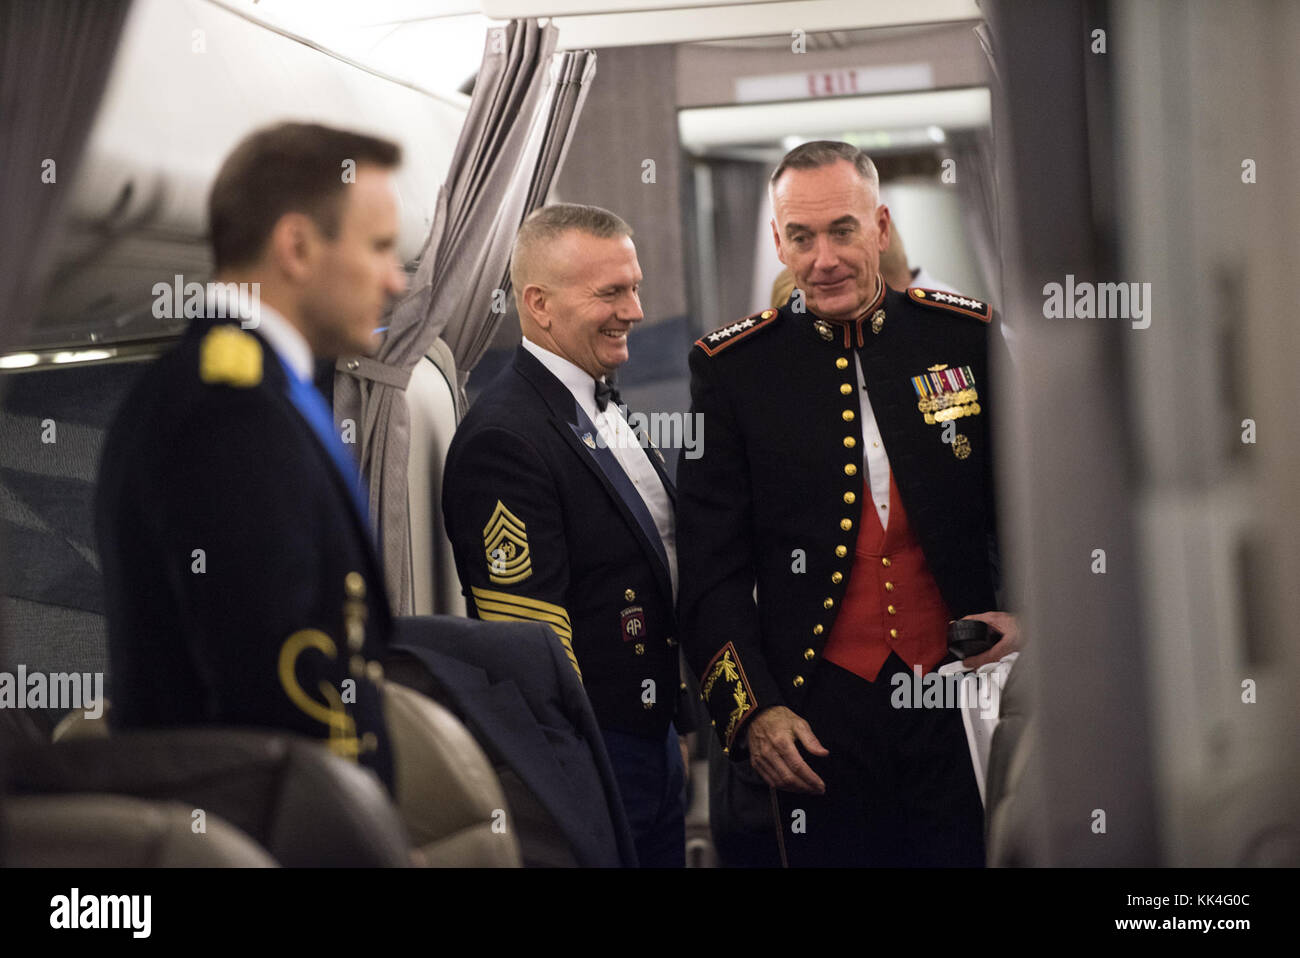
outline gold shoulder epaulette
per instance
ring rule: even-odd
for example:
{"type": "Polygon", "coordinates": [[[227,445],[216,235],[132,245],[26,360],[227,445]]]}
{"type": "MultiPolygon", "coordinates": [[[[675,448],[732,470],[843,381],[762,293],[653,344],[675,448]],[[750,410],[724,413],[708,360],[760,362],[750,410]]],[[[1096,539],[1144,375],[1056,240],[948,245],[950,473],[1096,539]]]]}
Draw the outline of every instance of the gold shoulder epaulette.
{"type": "Polygon", "coordinates": [[[976,318],[986,323],[990,322],[992,313],[991,306],[987,303],[946,291],[912,287],[907,290],[908,297],[916,303],[958,313],[976,318]]]}
{"type": "Polygon", "coordinates": [[[759,330],[772,324],[779,315],[778,310],[769,308],[738,321],[719,328],[697,340],[695,345],[700,347],[707,355],[712,356],[724,349],[754,334],[759,330]]]}
{"type": "Polygon", "coordinates": [[[260,343],[251,334],[231,325],[219,325],[213,327],[204,337],[200,345],[199,368],[200,379],[203,383],[226,385],[238,388],[248,388],[258,385],[262,379],[262,351],[260,343]]]}

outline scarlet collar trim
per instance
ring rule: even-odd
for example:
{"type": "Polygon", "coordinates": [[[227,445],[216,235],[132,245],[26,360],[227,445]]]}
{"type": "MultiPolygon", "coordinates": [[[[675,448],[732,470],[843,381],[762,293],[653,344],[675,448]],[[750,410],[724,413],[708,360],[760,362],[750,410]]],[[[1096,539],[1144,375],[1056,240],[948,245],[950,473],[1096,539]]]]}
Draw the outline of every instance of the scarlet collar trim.
{"type": "Polygon", "coordinates": [[[865,309],[858,318],[851,320],[845,320],[823,319],[824,322],[841,328],[843,332],[843,345],[846,350],[853,347],[854,334],[856,334],[856,345],[860,348],[865,347],[864,327],[883,302],[886,291],[885,285],[878,273],[877,278],[877,292],[871,303],[865,309]]]}

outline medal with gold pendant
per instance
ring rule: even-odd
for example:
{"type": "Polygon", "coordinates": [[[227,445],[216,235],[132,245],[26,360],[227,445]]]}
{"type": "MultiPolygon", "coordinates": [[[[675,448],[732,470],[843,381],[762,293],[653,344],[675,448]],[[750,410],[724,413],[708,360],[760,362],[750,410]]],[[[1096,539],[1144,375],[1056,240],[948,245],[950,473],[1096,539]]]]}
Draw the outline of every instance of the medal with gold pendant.
{"type": "MultiPolygon", "coordinates": [[[[918,409],[927,425],[942,424],[981,413],[973,371],[970,366],[950,367],[946,363],[929,366],[925,374],[912,377],[912,383],[918,399],[918,409]]],[[[950,443],[957,459],[967,459],[972,451],[969,437],[958,433],[950,443]]]]}

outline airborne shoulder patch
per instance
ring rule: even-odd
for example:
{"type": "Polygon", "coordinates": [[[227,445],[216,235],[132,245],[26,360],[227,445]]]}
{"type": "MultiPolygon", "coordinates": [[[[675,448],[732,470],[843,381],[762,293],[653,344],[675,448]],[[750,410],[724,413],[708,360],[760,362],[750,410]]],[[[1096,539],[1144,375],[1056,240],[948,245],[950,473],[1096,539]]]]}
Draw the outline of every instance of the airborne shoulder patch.
{"type": "Polygon", "coordinates": [[[712,356],[726,348],[754,334],[759,330],[771,325],[779,315],[778,310],[769,308],[738,321],[719,328],[697,340],[695,345],[701,348],[707,355],[712,356]]]}
{"type": "Polygon", "coordinates": [[[513,584],[525,580],[532,574],[530,554],[525,524],[506,507],[499,499],[483,531],[483,538],[490,581],[495,584],[513,584]]]}
{"type": "Polygon", "coordinates": [[[992,313],[991,306],[987,303],[957,294],[939,290],[912,287],[907,290],[908,297],[915,303],[973,317],[986,323],[990,322],[992,313]]]}
{"type": "Polygon", "coordinates": [[[262,379],[262,348],[256,337],[236,327],[228,325],[213,326],[200,343],[199,372],[201,381],[208,384],[226,385],[238,388],[248,388],[258,385],[262,379]]]}

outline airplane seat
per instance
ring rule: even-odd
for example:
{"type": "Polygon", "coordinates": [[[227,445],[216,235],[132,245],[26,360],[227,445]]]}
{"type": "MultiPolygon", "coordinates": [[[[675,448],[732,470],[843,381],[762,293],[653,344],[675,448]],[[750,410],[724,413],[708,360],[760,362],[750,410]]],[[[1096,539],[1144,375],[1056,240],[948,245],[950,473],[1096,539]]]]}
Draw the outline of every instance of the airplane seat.
{"type": "Polygon", "coordinates": [[[438,339],[425,357],[414,367],[405,394],[409,416],[408,496],[410,518],[413,595],[413,615],[444,614],[466,616],[466,610],[450,542],[445,530],[441,508],[441,486],[447,451],[463,411],[460,407],[456,367],[450,349],[442,339],[438,339]]]}
{"type": "Polygon", "coordinates": [[[8,798],[0,828],[0,843],[4,866],[77,868],[96,867],[276,867],[276,861],[248,836],[216,815],[206,815],[199,831],[192,807],[178,802],[153,802],[120,795],[90,794],[62,794],[8,798]]]}
{"type": "Polygon", "coordinates": [[[54,727],[50,736],[51,742],[79,739],[101,739],[109,737],[110,729],[108,718],[110,704],[106,699],[102,704],[102,712],[98,718],[88,718],[82,709],[73,709],[63,716],[54,727]]]}
{"type": "Polygon", "coordinates": [[[505,797],[492,765],[471,734],[450,711],[416,691],[393,682],[384,682],[384,710],[394,756],[396,803],[412,843],[421,852],[425,864],[440,867],[519,867],[522,861],[516,838],[503,830],[507,817],[505,797]]]}
{"type": "Polygon", "coordinates": [[[290,867],[399,866],[410,864],[409,847],[405,830],[380,781],[368,770],[332,755],[314,741],[292,735],[240,729],[190,728],[119,732],[108,738],[75,738],[48,745],[14,747],[5,757],[10,797],[55,797],[75,794],[116,795],[156,802],[180,802],[192,816],[195,811],[225,820],[263,848],[279,864],[290,867]]]}
{"type": "MultiPolygon", "coordinates": [[[[428,865],[468,867],[516,867],[521,862],[515,837],[493,831],[494,825],[505,820],[506,799],[491,764],[468,730],[445,708],[405,686],[387,682],[384,689],[385,717],[391,736],[396,777],[394,801],[410,839],[428,865]]],[[[69,713],[57,724],[51,740],[58,742],[109,738],[108,702],[100,718],[88,719],[80,709],[69,713]]]]}

